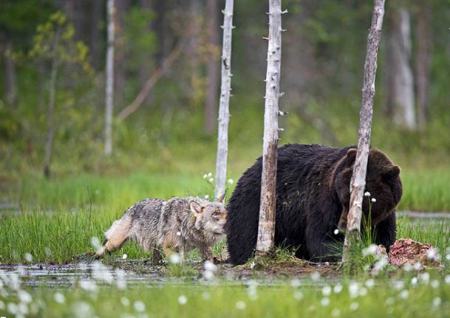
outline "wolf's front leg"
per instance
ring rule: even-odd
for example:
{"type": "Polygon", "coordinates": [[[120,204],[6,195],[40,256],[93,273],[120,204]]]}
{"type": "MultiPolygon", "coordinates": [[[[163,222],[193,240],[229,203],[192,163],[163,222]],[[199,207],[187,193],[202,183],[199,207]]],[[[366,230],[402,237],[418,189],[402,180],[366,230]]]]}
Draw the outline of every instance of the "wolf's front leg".
{"type": "Polygon", "coordinates": [[[207,246],[203,246],[199,248],[202,256],[202,260],[205,261],[205,260],[214,261],[213,255],[211,247],[207,246]]]}

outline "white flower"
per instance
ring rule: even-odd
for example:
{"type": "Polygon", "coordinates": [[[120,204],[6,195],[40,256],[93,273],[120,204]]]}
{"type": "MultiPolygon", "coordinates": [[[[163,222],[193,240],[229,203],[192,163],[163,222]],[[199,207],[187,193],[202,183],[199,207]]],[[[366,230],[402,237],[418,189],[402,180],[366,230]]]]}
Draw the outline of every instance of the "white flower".
{"type": "Polygon", "coordinates": [[[334,293],[338,294],[339,293],[343,290],[343,286],[340,284],[336,284],[334,287],[334,293]]]}
{"type": "Polygon", "coordinates": [[[236,309],[240,310],[244,310],[246,307],[246,303],[243,301],[237,301],[235,305],[236,309]]]}
{"type": "Polygon", "coordinates": [[[427,257],[429,260],[438,261],[440,260],[440,256],[438,252],[435,248],[431,247],[432,248],[428,249],[427,253],[427,257]]]}
{"type": "Polygon", "coordinates": [[[374,255],[376,254],[378,249],[377,245],[373,244],[370,244],[368,247],[363,249],[362,252],[363,257],[365,257],[370,255],[374,255]]]}
{"type": "Polygon", "coordinates": [[[328,306],[330,302],[330,301],[328,297],[325,297],[321,299],[321,305],[324,307],[328,306]]]}
{"type": "Polygon", "coordinates": [[[177,231],[176,235],[179,236],[181,236],[181,231],[177,231]]]}
{"type": "Polygon", "coordinates": [[[230,178],[230,179],[227,180],[227,182],[230,186],[231,185],[234,183],[234,180],[230,178]]]}
{"type": "Polygon", "coordinates": [[[180,305],[184,305],[186,304],[188,300],[186,296],[184,295],[180,295],[178,298],[178,302],[180,305]]]}
{"type": "Polygon", "coordinates": [[[350,298],[354,298],[358,296],[359,294],[359,284],[355,282],[351,282],[348,287],[350,298]]]}
{"type": "Polygon", "coordinates": [[[419,271],[423,268],[423,266],[420,262],[416,262],[413,266],[414,270],[419,271]]]}
{"type": "Polygon", "coordinates": [[[423,283],[428,284],[430,279],[430,274],[427,272],[423,272],[425,273],[422,273],[418,275],[420,281],[421,280],[423,283]]]}
{"type": "Polygon", "coordinates": [[[53,297],[56,303],[63,304],[65,301],[65,297],[62,293],[58,292],[56,292],[53,297]]]}
{"type": "Polygon", "coordinates": [[[17,293],[17,296],[19,300],[23,303],[29,303],[33,300],[32,299],[31,295],[27,292],[23,290],[19,290],[17,293]]]}
{"type": "Polygon", "coordinates": [[[322,292],[323,296],[328,296],[330,295],[332,290],[330,286],[326,285],[328,286],[325,286],[322,288],[322,292]]]}
{"type": "Polygon", "coordinates": [[[407,272],[410,272],[413,268],[413,266],[409,263],[405,263],[403,266],[403,270],[407,272]]]}
{"type": "Polygon", "coordinates": [[[171,254],[169,258],[169,262],[172,264],[177,264],[181,263],[181,258],[179,254],[178,253],[175,253],[171,254]]]}
{"type": "Polygon", "coordinates": [[[374,287],[375,283],[376,282],[372,279],[368,279],[365,283],[365,285],[369,288],[370,288],[374,287]]]}
{"type": "Polygon", "coordinates": [[[333,231],[334,235],[338,235],[339,234],[339,230],[337,229],[336,229],[333,231]]]}
{"type": "Polygon", "coordinates": [[[302,292],[298,291],[295,291],[293,295],[294,299],[298,300],[298,301],[303,299],[304,296],[302,292]]]}
{"type": "Polygon", "coordinates": [[[399,295],[399,297],[403,299],[407,299],[409,296],[409,294],[408,290],[402,290],[399,295]]]}
{"type": "Polygon", "coordinates": [[[207,280],[212,280],[214,277],[214,273],[211,271],[206,270],[206,271],[203,272],[203,277],[207,280]]]}
{"type": "Polygon", "coordinates": [[[208,177],[207,173],[206,175],[205,173],[203,176],[203,179],[207,179],[208,177]]]}
{"type": "Polygon", "coordinates": [[[351,311],[355,311],[359,308],[359,304],[356,302],[352,302],[350,305],[350,309],[351,311]]]}
{"type": "Polygon", "coordinates": [[[124,253],[122,256],[123,261],[124,260],[127,259],[128,255],[127,257],[127,254],[124,253]]]}
{"type": "Polygon", "coordinates": [[[214,181],[214,178],[211,177],[207,180],[211,183],[215,182],[214,181]]]}
{"type": "Polygon", "coordinates": [[[207,201],[209,199],[209,195],[205,195],[204,197],[207,201]]]}
{"type": "Polygon", "coordinates": [[[144,312],[146,307],[145,308],[145,304],[141,301],[135,301],[133,305],[133,306],[135,310],[135,311],[140,312],[144,312]]]}
{"type": "Polygon", "coordinates": [[[446,275],[445,278],[445,282],[446,284],[450,284],[450,275],[446,275]]]}
{"type": "Polygon", "coordinates": [[[413,277],[411,280],[411,285],[413,285],[413,286],[417,285],[418,281],[418,278],[417,277],[413,277]]]}
{"type": "Polygon", "coordinates": [[[371,201],[373,203],[377,202],[376,201],[376,198],[372,198],[371,201]]]}
{"type": "Polygon", "coordinates": [[[432,280],[430,284],[432,288],[436,289],[437,288],[438,288],[440,284],[438,280],[432,280]]]}
{"type": "Polygon", "coordinates": [[[331,313],[332,317],[339,317],[341,313],[339,309],[335,308],[336,309],[333,309],[331,313]]]}
{"type": "Polygon", "coordinates": [[[435,308],[440,306],[442,301],[440,297],[435,297],[432,302],[433,307],[435,307],[435,308]]]}
{"type": "Polygon", "coordinates": [[[122,297],[121,300],[122,305],[127,307],[128,306],[130,305],[130,302],[128,298],[124,297],[122,297]]]}
{"type": "Polygon", "coordinates": [[[97,251],[98,250],[102,247],[100,241],[98,237],[94,236],[95,237],[91,237],[91,244],[93,248],[97,251]]]}
{"type": "Polygon", "coordinates": [[[370,192],[366,191],[364,194],[365,197],[370,197],[371,196],[370,192]]]}
{"type": "Polygon", "coordinates": [[[292,279],[290,283],[293,288],[296,288],[300,286],[301,285],[301,281],[297,278],[293,278],[295,279],[292,279]]]}
{"type": "Polygon", "coordinates": [[[320,273],[316,271],[311,274],[311,278],[313,281],[317,281],[319,280],[321,275],[320,274],[320,273]]]}
{"type": "Polygon", "coordinates": [[[207,175],[207,177],[212,177],[213,176],[212,172],[209,172],[207,175]]]}
{"type": "Polygon", "coordinates": [[[90,292],[94,292],[97,291],[97,286],[95,282],[94,281],[83,279],[85,280],[80,280],[79,284],[81,288],[85,290],[90,292]]]}
{"type": "Polygon", "coordinates": [[[212,262],[208,260],[204,262],[204,268],[205,270],[215,272],[217,270],[217,266],[212,262]]]}
{"type": "Polygon", "coordinates": [[[32,260],[33,258],[31,253],[25,253],[24,257],[27,262],[32,262],[32,260]]]}

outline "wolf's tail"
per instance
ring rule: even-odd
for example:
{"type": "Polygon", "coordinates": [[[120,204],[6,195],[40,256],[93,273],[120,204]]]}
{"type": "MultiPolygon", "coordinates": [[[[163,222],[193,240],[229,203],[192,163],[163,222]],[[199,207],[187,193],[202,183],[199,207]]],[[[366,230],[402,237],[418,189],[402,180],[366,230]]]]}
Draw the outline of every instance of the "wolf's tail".
{"type": "Polygon", "coordinates": [[[132,224],[132,219],[129,215],[125,214],[121,219],[114,221],[110,228],[105,232],[105,239],[102,246],[96,253],[96,257],[101,257],[107,252],[111,252],[118,249],[126,242],[129,237],[132,224]]]}

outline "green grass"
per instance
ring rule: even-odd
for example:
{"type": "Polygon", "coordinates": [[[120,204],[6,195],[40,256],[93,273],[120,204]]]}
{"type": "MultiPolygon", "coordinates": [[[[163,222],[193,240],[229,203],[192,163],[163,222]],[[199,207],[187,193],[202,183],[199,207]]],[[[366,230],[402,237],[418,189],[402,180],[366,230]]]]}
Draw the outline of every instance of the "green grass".
{"type": "MultiPolygon", "coordinates": [[[[19,215],[4,210],[0,216],[0,262],[15,263],[22,261],[25,253],[32,253],[35,262],[60,262],[70,261],[73,257],[92,250],[90,241],[92,237],[103,238],[103,233],[116,218],[120,217],[125,209],[138,200],[148,197],[169,198],[173,196],[202,195],[212,195],[212,186],[202,179],[202,174],[132,174],[128,176],[104,176],[82,175],[47,181],[41,178],[25,178],[21,184],[10,189],[5,196],[8,202],[19,202],[21,211],[19,215]]],[[[450,195],[446,189],[446,178],[450,175],[449,171],[435,172],[430,171],[414,174],[404,174],[404,195],[399,209],[440,210],[449,210],[450,195]]],[[[400,220],[398,237],[408,237],[433,244],[442,249],[449,245],[447,236],[441,234],[450,232],[448,224],[433,225],[425,226],[400,220]]],[[[132,244],[128,244],[121,252],[126,253],[131,257],[141,257],[146,256],[132,244]]]]}
{"type": "MultiPolygon", "coordinates": [[[[46,288],[25,289],[31,296],[31,302],[24,305],[31,316],[44,317],[123,317],[132,315],[138,317],[286,317],[428,317],[448,317],[450,293],[450,285],[440,276],[432,275],[431,282],[435,280],[439,283],[430,283],[419,278],[418,284],[413,286],[407,278],[401,288],[385,280],[376,280],[374,287],[364,281],[354,282],[342,281],[329,285],[326,281],[315,287],[290,286],[289,281],[270,286],[247,287],[243,285],[229,284],[168,284],[164,285],[152,284],[142,284],[122,290],[112,287],[101,287],[95,292],[84,291],[76,283],[74,288],[61,290],[46,288]],[[357,295],[352,297],[349,291],[349,283],[357,287],[357,295]],[[339,293],[334,292],[336,284],[343,287],[339,293]],[[62,299],[61,293],[64,297],[64,303],[58,303],[55,299],[62,299]]],[[[11,308],[11,303],[16,304],[20,303],[13,290],[9,296],[0,296],[0,315],[8,317],[11,313],[1,307],[11,308]]]]}

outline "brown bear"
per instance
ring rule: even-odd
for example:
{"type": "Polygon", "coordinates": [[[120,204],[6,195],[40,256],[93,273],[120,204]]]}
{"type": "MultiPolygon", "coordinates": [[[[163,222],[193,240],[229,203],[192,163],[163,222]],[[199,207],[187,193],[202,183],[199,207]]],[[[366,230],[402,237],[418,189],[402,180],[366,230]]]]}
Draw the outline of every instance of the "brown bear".
{"type": "MultiPolygon", "coordinates": [[[[344,236],[337,228],[344,227],[349,206],[350,184],[356,153],[356,147],[334,148],[316,145],[287,144],[278,149],[275,245],[295,248],[297,257],[315,261],[335,261],[340,257],[344,236]]],[[[395,207],[399,203],[402,193],[402,184],[399,176],[400,170],[383,152],[372,148],[369,154],[365,192],[369,192],[371,196],[365,196],[363,202],[364,219],[371,221],[372,236],[375,243],[384,245],[388,251],[396,237],[396,226],[395,207]]],[[[255,164],[248,169],[239,180],[227,207],[229,213],[226,226],[228,248],[231,264],[243,264],[253,255],[256,245],[260,199],[262,159],[258,158],[255,164]]]]}

